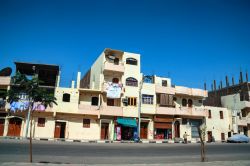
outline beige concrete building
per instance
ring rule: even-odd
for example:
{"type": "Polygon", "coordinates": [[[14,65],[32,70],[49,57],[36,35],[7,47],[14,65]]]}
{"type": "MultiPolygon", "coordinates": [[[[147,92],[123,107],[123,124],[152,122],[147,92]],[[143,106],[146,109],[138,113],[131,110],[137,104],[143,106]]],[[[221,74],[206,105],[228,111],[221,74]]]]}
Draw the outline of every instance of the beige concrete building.
{"type": "MultiPolygon", "coordinates": [[[[48,107],[45,111],[37,110],[33,113],[33,124],[32,129],[34,138],[53,139],[90,140],[133,140],[140,132],[140,138],[144,140],[172,140],[175,138],[182,138],[184,133],[187,132],[189,141],[199,141],[197,125],[206,124],[208,131],[212,131],[216,141],[221,141],[221,133],[225,133],[225,140],[227,137],[227,129],[230,124],[230,119],[226,109],[220,109],[225,117],[220,123],[216,123],[218,118],[218,112],[216,107],[204,107],[203,101],[207,96],[207,91],[204,90],[172,85],[171,79],[154,75],[152,76],[146,76],[141,73],[140,54],[131,53],[112,49],[105,49],[92,65],[86,74],[82,78],[80,72],[77,73],[76,82],[72,81],[71,87],[67,88],[60,87],[60,74],[59,67],[54,65],[29,64],[23,63],[16,63],[17,69],[21,71],[25,74],[30,74],[33,66],[37,67],[37,73],[47,73],[45,78],[42,74],[41,79],[47,80],[48,85],[41,85],[50,90],[57,99],[58,106],[54,104],[52,108],[48,107]],[[212,119],[207,117],[210,109],[214,115],[212,119]],[[48,71],[53,74],[48,77],[48,71]],[[40,70],[45,72],[38,72],[40,70]]],[[[19,132],[14,131],[15,134],[9,134],[12,126],[9,125],[10,120],[5,120],[4,124],[3,136],[18,136],[25,137],[28,132],[26,132],[27,111],[19,111],[11,112],[4,110],[5,114],[2,119],[7,119],[14,118],[14,126],[20,128],[19,132]]],[[[5,81],[0,79],[0,84],[5,81]]],[[[10,81],[4,88],[7,88],[10,81]]]]}

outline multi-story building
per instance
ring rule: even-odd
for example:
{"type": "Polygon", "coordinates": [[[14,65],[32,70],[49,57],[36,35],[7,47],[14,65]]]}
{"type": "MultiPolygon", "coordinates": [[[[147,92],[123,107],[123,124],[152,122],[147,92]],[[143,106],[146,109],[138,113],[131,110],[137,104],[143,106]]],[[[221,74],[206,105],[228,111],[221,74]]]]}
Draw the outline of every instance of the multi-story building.
{"type": "MultiPolygon", "coordinates": [[[[42,138],[82,140],[131,140],[139,134],[140,138],[145,140],[181,138],[186,131],[189,136],[187,140],[194,141],[199,139],[197,127],[203,124],[207,124],[208,129],[213,132],[216,140],[220,140],[227,137],[228,117],[228,113],[222,108],[225,118],[221,119],[221,123],[214,123],[215,120],[208,117],[209,110],[216,110],[217,107],[204,107],[203,102],[207,95],[207,90],[196,89],[173,85],[170,78],[159,77],[155,75],[151,76],[145,76],[141,72],[140,54],[126,52],[110,49],[105,49],[97,59],[85,75],[81,79],[81,73],[78,71],[76,82],[72,81],[71,87],[65,88],[59,86],[60,80],[60,74],[59,67],[55,65],[32,64],[26,63],[16,63],[16,70],[27,75],[38,74],[40,79],[46,82],[43,87],[49,90],[57,99],[57,105],[53,105],[53,108],[48,107],[45,111],[37,110],[33,113],[33,124],[32,129],[34,138],[42,138]],[[226,133],[223,138],[221,133],[226,133]]],[[[6,115],[6,119],[15,118],[14,124],[19,125],[20,131],[16,132],[17,134],[8,134],[11,127],[9,121],[5,121],[4,136],[27,136],[27,111],[16,111],[6,115]]],[[[217,115],[211,117],[218,119],[217,115]]],[[[207,136],[207,141],[211,138],[207,136]]],[[[8,87],[9,83],[5,86],[8,87]]]]}
{"type": "Polygon", "coordinates": [[[215,79],[214,82],[212,86],[212,90],[208,93],[208,97],[205,102],[205,105],[211,106],[222,107],[226,108],[230,110],[229,117],[231,118],[232,126],[231,124],[230,129],[234,135],[236,133],[244,134],[248,136],[250,136],[250,100],[250,84],[248,81],[248,75],[246,72],[246,80],[244,81],[242,72],[240,72],[240,74],[239,83],[236,84],[234,80],[234,76],[232,79],[232,84],[230,85],[229,83],[228,76],[226,76],[226,85],[224,88],[221,80],[220,83],[219,88],[216,87],[216,83],[215,79]]]}

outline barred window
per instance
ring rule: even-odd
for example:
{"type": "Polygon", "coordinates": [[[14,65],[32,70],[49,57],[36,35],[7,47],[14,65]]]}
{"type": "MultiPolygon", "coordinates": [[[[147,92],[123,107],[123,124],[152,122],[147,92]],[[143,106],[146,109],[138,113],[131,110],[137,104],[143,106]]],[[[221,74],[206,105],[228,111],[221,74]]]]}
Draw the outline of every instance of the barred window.
{"type": "Polygon", "coordinates": [[[127,58],[126,60],[126,64],[135,65],[137,65],[137,60],[133,58],[127,58]]]}
{"type": "Polygon", "coordinates": [[[45,127],[45,118],[38,118],[38,122],[37,126],[40,127],[45,127]]]}
{"type": "Polygon", "coordinates": [[[90,128],[90,119],[83,119],[83,128],[90,128]]]}
{"type": "Polygon", "coordinates": [[[133,78],[134,77],[130,77],[126,79],[126,86],[132,86],[137,87],[138,86],[138,82],[137,79],[133,78]]]}
{"type": "Polygon", "coordinates": [[[153,102],[153,98],[154,96],[153,95],[149,95],[143,94],[142,97],[142,103],[145,104],[151,104],[152,106],[153,102]]]}

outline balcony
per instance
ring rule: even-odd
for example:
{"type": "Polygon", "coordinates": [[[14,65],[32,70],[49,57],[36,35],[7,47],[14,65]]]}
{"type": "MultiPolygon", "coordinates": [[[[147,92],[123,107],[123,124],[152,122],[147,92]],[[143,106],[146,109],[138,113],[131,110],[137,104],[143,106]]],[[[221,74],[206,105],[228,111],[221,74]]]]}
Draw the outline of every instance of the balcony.
{"type": "Polygon", "coordinates": [[[181,86],[175,86],[175,92],[176,94],[187,95],[191,96],[192,94],[192,90],[189,88],[181,86]]]}
{"type": "Polygon", "coordinates": [[[204,90],[200,89],[193,89],[192,87],[192,94],[193,96],[202,97],[208,97],[208,92],[204,90]]]}
{"type": "Polygon", "coordinates": [[[122,63],[116,64],[106,61],[104,64],[104,73],[105,71],[110,72],[110,71],[113,72],[124,73],[125,69],[124,64],[122,63]]]}
{"type": "Polygon", "coordinates": [[[185,107],[179,108],[163,107],[157,107],[156,110],[156,114],[161,115],[178,115],[193,116],[197,116],[202,117],[200,116],[204,117],[207,116],[207,112],[204,109],[200,108],[189,108],[185,107]]]}
{"type": "Polygon", "coordinates": [[[161,85],[156,85],[155,88],[156,93],[172,94],[174,95],[175,93],[175,88],[169,87],[159,86],[161,85]]]}
{"type": "Polygon", "coordinates": [[[240,126],[247,126],[248,122],[249,121],[250,122],[248,119],[247,117],[243,117],[241,118],[237,117],[237,125],[240,126]]]}
{"type": "Polygon", "coordinates": [[[78,106],[78,113],[89,115],[95,115],[99,116],[100,113],[98,109],[98,106],[85,105],[81,104],[78,106]]]}
{"type": "Polygon", "coordinates": [[[101,106],[100,113],[100,115],[116,116],[123,116],[123,109],[122,107],[114,106],[101,106]]]}
{"type": "Polygon", "coordinates": [[[10,83],[11,77],[7,76],[0,76],[0,87],[1,85],[6,86],[10,85],[10,83]]]}

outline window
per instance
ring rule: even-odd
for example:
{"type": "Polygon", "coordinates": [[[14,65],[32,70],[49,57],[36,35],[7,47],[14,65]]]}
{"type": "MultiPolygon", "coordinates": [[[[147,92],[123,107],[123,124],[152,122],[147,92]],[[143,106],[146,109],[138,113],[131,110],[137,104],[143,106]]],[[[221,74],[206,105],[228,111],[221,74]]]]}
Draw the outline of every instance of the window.
{"type": "Polygon", "coordinates": [[[135,65],[137,65],[137,60],[133,58],[127,58],[126,60],[126,64],[135,65]]]}
{"type": "Polygon", "coordinates": [[[190,120],[191,130],[191,137],[194,138],[199,138],[198,128],[202,123],[202,121],[200,120],[190,120]]]}
{"type": "Polygon", "coordinates": [[[64,93],[63,96],[63,102],[70,102],[70,94],[66,93],[64,93]]]}
{"type": "Polygon", "coordinates": [[[117,65],[119,65],[119,58],[115,58],[114,60],[114,64],[117,65]]]}
{"type": "Polygon", "coordinates": [[[190,99],[188,99],[188,107],[192,107],[193,103],[194,102],[190,99]]]}
{"type": "Polygon", "coordinates": [[[211,114],[211,110],[208,110],[208,118],[212,118],[211,114]]]}
{"type": "Polygon", "coordinates": [[[90,128],[90,119],[83,119],[83,128],[90,128]]]}
{"type": "Polygon", "coordinates": [[[45,127],[45,118],[38,118],[38,122],[37,126],[40,127],[45,127]]]}
{"type": "Polygon", "coordinates": [[[138,82],[137,79],[130,77],[126,79],[126,86],[132,86],[137,87],[138,86],[138,82]]]}
{"type": "Polygon", "coordinates": [[[119,83],[119,79],[117,78],[113,78],[112,81],[112,83],[119,83]]]}
{"type": "Polygon", "coordinates": [[[225,133],[221,133],[221,140],[224,141],[225,141],[225,133]]]}
{"type": "Polygon", "coordinates": [[[99,101],[98,97],[92,97],[91,101],[91,105],[96,106],[98,106],[98,101],[99,101]]]}
{"type": "Polygon", "coordinates": [[[182,99],[182,106],[186,107],[187,105],[187,100],[186,99],[182,99]]]}
{"type": "Polygon", "coordinates": [[[202,100],[198,100],[198,102],[202,104],[203,103],[202,100]]]}
{"type": "Polygon", "coordinates": [[[220,119],[223,119],[223,111],[220,111],[220,119]]]}
{"type": "Polygon", "coordinates": [[[112,99],[108,98],[107,101],[107,106],[114,106],[114,99],[112,99]]]}
{"type": "Polygon", "coordinates": [[[163,87],[167,87],[168,83],[167,85],[167,80],[162,80],[162,85],[163,87]]]}
{"type": "Polygon", "coordinates": [[[131,106],[136,106],[137,104],[137,98],[135,97],[128,97],[128,105],[131,106]]]}
{"type": "Polygon", "coordinates": [[[142,97],[142,103],[145,104],[153,104],[153,97],[155,96],[151,95],[147,95],[143,94],[142,97]]]}
{"type": "Polygon", "coordinates": [[[174,99],[173,95],[165,94],[157,94],[156,97],[157,101],[157,105],[158,104],[161,106],[174,106],[174,102],[173,97],[174,99]]]}

